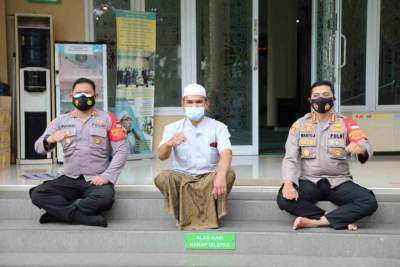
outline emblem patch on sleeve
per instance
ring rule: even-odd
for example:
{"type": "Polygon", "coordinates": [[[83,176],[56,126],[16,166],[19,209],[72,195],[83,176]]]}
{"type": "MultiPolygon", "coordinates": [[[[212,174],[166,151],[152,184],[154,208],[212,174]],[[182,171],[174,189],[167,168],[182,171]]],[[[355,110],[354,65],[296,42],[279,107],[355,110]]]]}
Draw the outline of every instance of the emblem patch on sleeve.
{"type": "Polygon", "coordinates": [[[289,132],[291,133],[289,134],[296,135],[299,129],[299,124],[296,123],[292,125],[289,132]]]}
{"type": "Polygon", "coordinates": [[[108,137],[110,141],[115,142],[121,141],[126,139],[125,133],[122,127],[116,117],[113,113],[109,112],[109,116],[110,116],[112,122],[112,126],[110,130],[108,132],[108,137]]]}

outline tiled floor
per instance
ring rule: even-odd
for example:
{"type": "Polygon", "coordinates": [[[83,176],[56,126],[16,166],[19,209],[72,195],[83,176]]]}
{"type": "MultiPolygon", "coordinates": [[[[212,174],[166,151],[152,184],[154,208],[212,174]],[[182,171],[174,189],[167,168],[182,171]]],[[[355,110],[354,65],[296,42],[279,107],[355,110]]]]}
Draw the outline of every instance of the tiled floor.
{"type": "MultiPolygon", "coordinates": [[[[269,155],[267,156],[234,156],[232,165],[237,175],[235,186],[258,187],[275,187],[281,185],[281,177],[280,179],[282,155],[269,155]]],[[[351,171],[354,177],[355,181],[366,187],[373,188],[377,188],[398,189],[400,193],[400,156],[375,156],[370,161],[363,165],[355,161],[350,161],[351,171]]],[[[153,179],[160,170],[170,168],[171,164],[169,160],[164,162],[154,159],[129,161],[121,174],[118,184],[126,186],[130,185],[153,188],[153,179]]],[[[11,168],[0,171],[0,187],[6,187],[10,186],[17,187],[29,187],[32,185],[41,183],[41,180],[28,180],[21,176],[26,173],[61,172],[63,167],[60,165],[13,165],[11,168]]]]}

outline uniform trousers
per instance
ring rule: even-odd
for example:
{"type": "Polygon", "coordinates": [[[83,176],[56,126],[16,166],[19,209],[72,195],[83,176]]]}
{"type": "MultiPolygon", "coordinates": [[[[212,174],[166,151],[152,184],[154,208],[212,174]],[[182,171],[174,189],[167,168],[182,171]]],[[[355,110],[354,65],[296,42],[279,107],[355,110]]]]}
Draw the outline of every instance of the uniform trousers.
{"type": "Polygon", "coordinates": [[[295,186],[299,194],[298,200],[288,200],[283,197],[282,191],[283,185],[280,189],[277,198],[277,203],[280,209],[284,210],[297,217],[304,217],[312,219],[320,219],[324,214],[333,229],[346,229],[347,225],[353,223],[358,220],[373,213],[377,210],[378,206],[376,199],[373,192],[351,181],[346,182],[332,189],[328,179],[320,179],[316,184],[310,181],[301,179],[299,182],[299,187],[295,186]],[[315,202],[326,200],[331,202],[339,207],[325,215],[326,211],[315,205],[315,202]]]}
{"type": "Polygon", "coordinates": [[[114,201],[114,185],[110,183],[99,186],[93,185],[86,181],[82,175],[76,179],[64,175],[52,180],[46,181],[42,184],[30,190],[30,194],[33,204],[42,209],[57,219],[63,221],[73,223],[77,213],[82,213],[86,215],[97,215],[104,211],[111,209],[114,201]]]}

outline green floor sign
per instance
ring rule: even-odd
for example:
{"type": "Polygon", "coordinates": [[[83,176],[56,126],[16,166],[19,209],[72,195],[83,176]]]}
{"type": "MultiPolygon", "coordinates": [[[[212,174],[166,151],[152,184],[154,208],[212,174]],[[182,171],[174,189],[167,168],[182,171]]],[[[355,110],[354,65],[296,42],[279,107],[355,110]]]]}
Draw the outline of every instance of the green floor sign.
{"type": "Polygon", "coordinates": [[[236,250],[236,237],[235,233],[228,233],[226,232],[222,233],[200,232],[195,232],[191,233],[185,233],[185,248],[193,250],[236,250]]]}

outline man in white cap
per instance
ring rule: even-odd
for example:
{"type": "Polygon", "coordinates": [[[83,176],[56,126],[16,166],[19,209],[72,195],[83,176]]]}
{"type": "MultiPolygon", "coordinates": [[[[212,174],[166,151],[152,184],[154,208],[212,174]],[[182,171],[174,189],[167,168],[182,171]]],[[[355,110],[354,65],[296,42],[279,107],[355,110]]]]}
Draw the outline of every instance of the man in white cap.
{"type": "Polygon", "coordinates": [[[164,196],[166,210],[176,218],[178,228],[185,230],[195,230],[219,227],[218,220],[227,214],[227,196],[231,189],[235,179],[235,174],[231,168],[232,153],[229,133],[226,125],[204,115],[208,107],[208,103],[205,88],[198,84],[192,83],[184,88],[182,99],[182,105],[185,110],[185,118],[170,124],[165,127],[162,140],[158,148],[158,155],[161,160],[167,160],[173,151],[173,170],[163,170],[155,179],[155,184],[164,196]]]}

